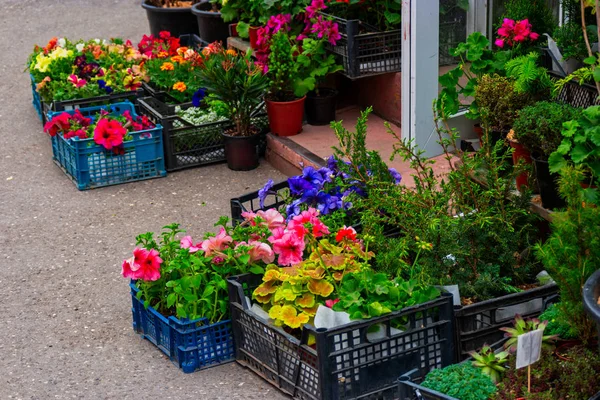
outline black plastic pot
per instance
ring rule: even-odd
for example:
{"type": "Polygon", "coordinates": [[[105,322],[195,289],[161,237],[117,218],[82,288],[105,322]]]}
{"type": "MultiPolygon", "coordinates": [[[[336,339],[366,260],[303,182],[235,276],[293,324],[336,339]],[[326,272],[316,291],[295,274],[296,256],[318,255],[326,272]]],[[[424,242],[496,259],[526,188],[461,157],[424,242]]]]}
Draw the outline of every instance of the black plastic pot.
{"type": "Polygon", "coordinates": [[[258,167],[259,163],[258,147],[259,143],[259,135],[247,136],[231,136],[223,133],[225,155],[228,167],[232,170],[237,171],[245,171],[252,170],[258,167]]]}
{"type": "Polygon", "coordinates": [[[225,45],[229,34],[229,23],[225,23],[221,17],[221,13],[212,11],[212,4],[209,2],[201,2],[196,4],[192,8],[192,13],[197,17],[198,31],[201,39],[209,43],[220,41],[225,45]]]}
{"type": "Polygon", "coordinates": [[[184,34],[196,34],[198,31],[198,24],[195,15],[191,13],[191,8],[165,8],[157,7],[147,4],[146,0],[143,0],[141,5],[146,11],[151,33],[156,36],[162,31],[169,31],[172,36],[178,37],[184,34]]]}
{"type": "Polygon", "coordinates": [[[600,304],[597,303],[600,297],[600,270],[598,270],[590,276],[586,282],[583,289],[583,301],[584,309],[592,319],[596,322],[598,330],[599,346],[600,344],[600,304]]]}
{"type": "Polygon", "coordinates": [[[317,96],[316,92],[311,92],[307,94],[305,105],[305,111],[308,124],[313,125],[329,125],[331,121],[335,121],[336,113],[336,98],[338,93],[336,90],[325,88],[319,89],[319,95],[317,96]]]}
{"type": "Polygon", "coordinates": [[[566,205],[565,201],[559,196],[557,181],[558,175],[550,173],[548,162],[547,160],[540,159],[538,154],[531,155],[531,157],[534,162],[534,166],[537,183],[543,207],[547,209],[552,209],[565,207],[566,205]]]}

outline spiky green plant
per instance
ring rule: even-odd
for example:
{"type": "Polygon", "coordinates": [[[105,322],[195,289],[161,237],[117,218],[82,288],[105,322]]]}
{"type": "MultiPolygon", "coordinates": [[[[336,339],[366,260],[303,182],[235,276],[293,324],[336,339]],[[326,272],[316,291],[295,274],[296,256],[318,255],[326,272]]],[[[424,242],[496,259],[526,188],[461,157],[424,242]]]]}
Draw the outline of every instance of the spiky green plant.
{"type": "Polygon", "coordinates": [[[474,359],[472,365],[481,369],[483,374],[488,375],[494,383],[498,383],[501,379],[502,375],[508,368],[504,366],[508,361],[509,353],[506,351],[495,353],[491,347],[487,345],[484,345],[479,353],[473,351],[468,354],[474,359]]]}
{"type": "MultiPolygon", "coordinates": [[[[525,320],[522,316],[516,315],[513,328],[505,327],[499,329],[507,333],[504,335],[510,339],[504,344],[504,349],[511,353],[515,353],[517,348],[518,336],[537,330],[542,330],[543,332],[549,322],[547,321],[541,322],[538,318],[533,318],[525,320]]],[[[547,335],[542,337],[542,348],[554,349],[554,342],[558,337],[555,335],[547,335]]]]}

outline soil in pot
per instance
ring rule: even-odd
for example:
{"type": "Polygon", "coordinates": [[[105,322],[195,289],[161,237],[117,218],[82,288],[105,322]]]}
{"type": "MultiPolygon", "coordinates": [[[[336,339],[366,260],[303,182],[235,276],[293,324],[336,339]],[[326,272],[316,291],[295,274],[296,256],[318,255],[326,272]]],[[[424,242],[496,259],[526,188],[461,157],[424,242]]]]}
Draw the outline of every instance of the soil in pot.
{"type": "Polygon", "coordinates": [[[302,98],[290,101],[273,101],[266,98],[266,103],[267,111],[271,133],[280,136],[292,136],[301,132],[304,112],[304,105],[306,96],[302,97],[302,98]]]}
{"type": "Polygon", "coordinates": [[[550,173],[549,166],[547,160],[544,160],[533,154],[531,157],[534,163],[534,168],[539,191],[543,208],[550,209],[561,208],[566,206],[565,202],[559,195],[557,183],[558,175],[550,173]]]}
{"type": "Polygon", "coordinates": [[[219,11],[214,3],[206,2],[203,1],[194,5],[192,8],[192,13],[197,17],[198,30],[200,38],[206,42],[211,43],[217,41],[219,41],[225,44],[229,35],[229,24],[224,22],[219,11]]]}
{"type": "Polygon", "coordinates": [[[226,129],[222,134],[224,141],[224,149],[228,167],[232,170],[237,171],[247,171],[255,169],[259,166],[259,161],[258,148],[260,137],[258,129],[253,127],[253,129],[256,133],[250,136],[235,136],[235,128],[226,129]]]}
{"type": "Polygon", "coordinates": [[[158,7],[152,4],[162,4],[162,1],[157,1],[145,0],[141,5],[146,11],[151,34],[158,36],[161,31],[166,31],[170,32],[172,36],[178,37],[184,34],[194,34],[198,32],[198,26],[196,16],[191,13],[191,6],[198,0],[188,1],[181,1],[173,4],[181,4],[181,6],[169,7],[162,6],[158,7]]]}
{"type": "Polygon", "coordinates": [[[318,94],[315,92],[308,93],[306,97],[305,106],[306,117],[308,124],[317,126],[330,124],[330,122],[335,121],[336,113],[336,104],[337,90],[326,88],[320,88],[318,94]]]}

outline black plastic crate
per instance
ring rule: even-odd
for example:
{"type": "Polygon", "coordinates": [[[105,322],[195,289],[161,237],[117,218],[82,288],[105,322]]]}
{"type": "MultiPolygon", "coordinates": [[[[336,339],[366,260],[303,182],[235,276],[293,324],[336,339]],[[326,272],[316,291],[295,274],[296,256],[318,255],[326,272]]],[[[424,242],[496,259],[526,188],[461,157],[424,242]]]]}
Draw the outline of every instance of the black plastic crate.
{"type": "Polygon", "coordinates": [[[328,50],[337,55],[338,61],[344,68],[344,75],[352,79],[392,72],[401,72],[401,30],[397,29],[383,32],[359,20],[348,20],[325,14],[327,18],[332,18],[338,25],[341,38],[335,46],[327,44],[328,50]]]}
{"type": "Polygon", "coordinates": [[[515,316],[518,314],[526,318],[538,317],[549,305],[558,300],[558,286],[552,283],[540,287],[518,293],[512,294],[466,306],[455,306],[456,347],[458,360],[463,360],[469,357],[468,352],[479,350],[484,344],[493,345],[500,341],[504,340],[504,332],[498,329],[512,326],[515,316]]]}
{"type": "Polygon", "coordinates": [[[450,365],[454,360],[453,313],[452,296],[446,293],[438,299],[366,321],[358,321],[332,329],[318,329],[306,324],[299,339],[270,324],[251,311],[246,299],[261,282],[260,276],[246,274],[228,279],[231,315],[237,362],[250,369],[281,390],[295,398],[316,400],[349,399],[397,399],[397,375],[415,369],[423,376],[433,369],[450,365]],[[367,331],[377,325],[385,330],[379,339],[368,338],[367,331]],[[406,329],[399,331],[392,330],[393,321],[402,321],[406,329]],[[308,345],[309,336],[316,338],[314,347],[308,345]]]}
{"type": "Polygon", "coordinates": [[[274,194],[270,194],[265,200],[264,207],[260,207],[258,191],[251,192],[236,198],[230,199],[230,204],[232,221],[234,224],[242,222],[244,219],[241,214],[247,211],[251,211],[256,212],[260,210],[265,210],[274,208],[279,210],[283,206],[285,205],[285,193],[289,191],[289,186],[287,180],[272,185],[271,191],[276,193],[274,194]]]}
{"type": "Polygon", "coordinates": [[[69,111],[77,109],[85,108],[128,101],[136,104],[139,97],[143,96],[144,90],[140,88],[134,91],[130,91],[117,93],[113,93],[108,95],[59,101],[53,101],[49,103],[44,101],[41,102],[42,108],[42,124],[46,124],[48,113],[52,112],[69,111]]]}
{"type": "MultiPolygon", "coordinates": [[[[227,120],[197,125],[192,124],[179,117],[175,111],[176,105],[166,103],[154,97],[145,97],[138,100],[140,115],[146,115],[152,122],[163,125],[165,163],[167,172],[225,161],[224,143],[222,133],[227,127],[231,126],[231,122],[227,120]]],[[[259,155],[263,156],[266,149],[266,129],[260,134],[259,147],[259,155]]],[[[256,116],[261,126],[268,127],[267,113],[259,112],[256,116]]],[[[178,105],[184,109],[193,106],[190,102],[178,105]]]]}

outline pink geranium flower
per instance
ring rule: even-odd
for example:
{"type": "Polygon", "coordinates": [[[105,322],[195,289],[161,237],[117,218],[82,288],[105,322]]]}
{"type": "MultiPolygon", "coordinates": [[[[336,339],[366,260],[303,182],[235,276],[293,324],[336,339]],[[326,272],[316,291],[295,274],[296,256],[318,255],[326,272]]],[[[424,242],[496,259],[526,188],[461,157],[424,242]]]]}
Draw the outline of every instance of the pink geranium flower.
{"type": "Polygon", "coordinates": [[[104,147],[109,150],[122,144],[123,140],[127,133],[127,129],[122,126],[119,122],[115,120],[101,119],[97,124],[94,130],[94,142],[104,147]]]}
{"type": "Polygon", "coordinates": [[[226,249],[232,241],[232,237],[228,235],[225,229],[221,227],[220,231],[215,237],[211,237],[203,241],[201,245],[202,250],[204,251],[206,256],[210,256],[212,254],[216,251],[220,251],[226,249]]]}
{"type": "Polygon", "coordinates": [[[317,238],[330,233],[328,227],[324,224],[318,219],[319,211],[316,209],[311,207],[308,211],[303,211],[300,215],[296,216],[292,219],[288,225],[288,230],[295,230],[299,232],[308,233],[308,231],[305,225],[310,223],[312,226],[312,234],[317,238]]]}
{"type": "Polygon", "coordinates": [[[200,248],[201,243],[193,244],[193,241],[191,236],[184,236],[180,241],[180,247],[184,249],[188,249],[189,253],[194,253],[201,249],[201,246],[200,248]]]}

